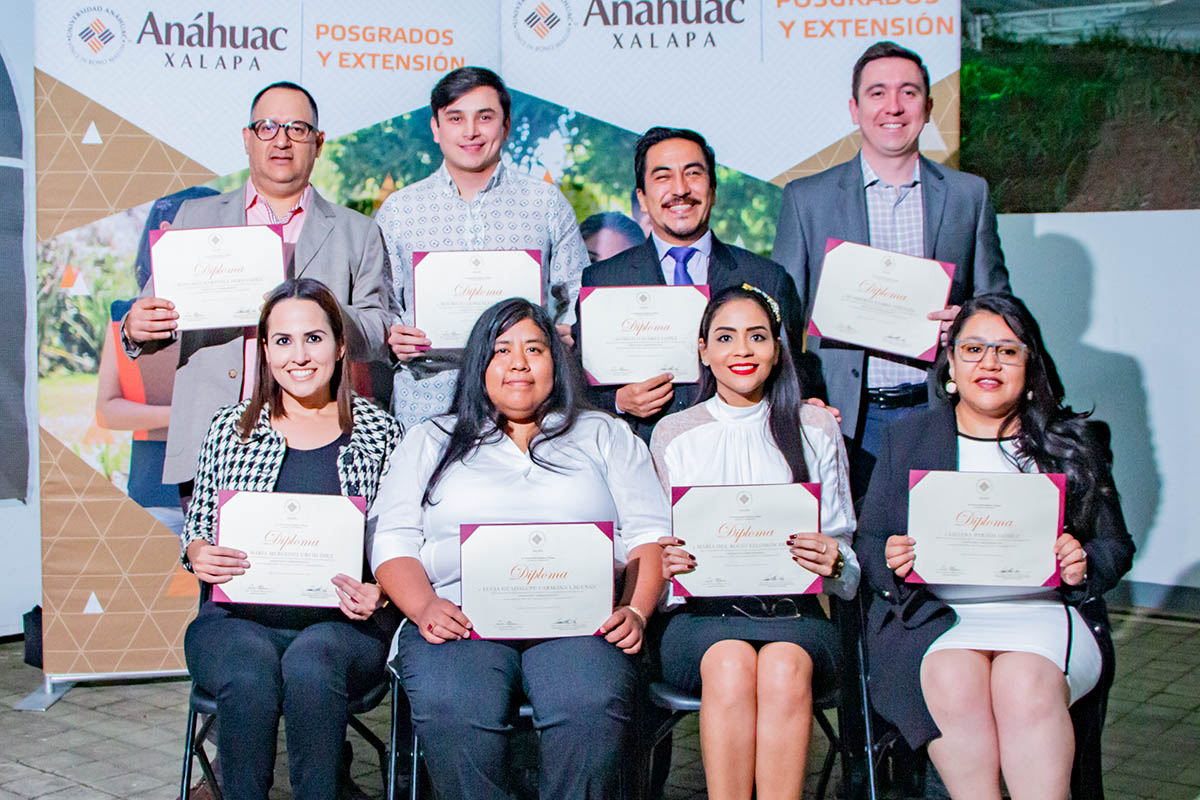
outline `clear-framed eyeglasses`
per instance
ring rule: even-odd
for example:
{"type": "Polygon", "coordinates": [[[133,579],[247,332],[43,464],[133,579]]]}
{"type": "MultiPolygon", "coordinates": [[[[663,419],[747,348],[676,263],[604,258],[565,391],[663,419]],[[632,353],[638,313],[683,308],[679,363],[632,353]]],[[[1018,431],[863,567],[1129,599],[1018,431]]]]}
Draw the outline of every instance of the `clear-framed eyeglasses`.
{"type": "Polygon", "coordinates": [[[732,609],[742,615],[752,619],[795,618],[803,616],[794,599],[787,596],[773,598],[771,597],[743,596],[731,605],[732,609]]]}
{"type": "Polygon", "coordinates": [[[971,363],[982,361],[986,356],[988,350],[993,349],[1000,364],[1017,366],[1022,365],[1026,362],[1028,349],[1025,344],[1018,342],[989,342],[973,339],[956,340],[955,347],[956,358],[961,361],[971,363]]]}
{"type": "Polygon", "coordinates": [[[273,141],[282,127],[287,138],[295,142],[306,142],[311,140],[315,132],[313,125],[301,120],[295,120],[285,123],[281,123],[268,119],[261,119],[251,123],[248,127],[261,141],[273,141]]]}

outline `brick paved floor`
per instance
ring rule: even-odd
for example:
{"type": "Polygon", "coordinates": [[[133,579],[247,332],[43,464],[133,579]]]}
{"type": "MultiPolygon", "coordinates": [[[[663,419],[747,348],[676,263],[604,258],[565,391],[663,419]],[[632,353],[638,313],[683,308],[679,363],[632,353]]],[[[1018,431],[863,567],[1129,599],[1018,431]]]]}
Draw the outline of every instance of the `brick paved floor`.
{"type": "MultiPolygon", "coordinates": [[[[171,800],[177,796],[188,691],[186,681],[163,681],[77,686],[47,712],[16,712],[12,707],[41,684],[41,673],[22,664],[22,643],[0,644],[0,800],[21,798],[171,800]]],[[[1114,615],[1119,668],[1111,699],[1104,745],[1106,787],[1110,800],[1197,800],[1200,796],[1200,624],[1114,615]]],[[[698,800],[706,798],[695,715],[678,726],[667,790],[667,800],[698,800]]],[[[354,775],[370,796],[381,796],[381,782],[369,750],[352,735],[356,753],[354,775]]],[[[281,743],[274,798],[287,798],[286,756],[281,743]]],[[[809,769],[818,770],[825,748],[824,737],[815,728],[809,769]]],[[[371,728],[386,738],[387,704],[366,717],[371,728]]],[[[926,797],[939,796],[931,786],[926,797]]]]}

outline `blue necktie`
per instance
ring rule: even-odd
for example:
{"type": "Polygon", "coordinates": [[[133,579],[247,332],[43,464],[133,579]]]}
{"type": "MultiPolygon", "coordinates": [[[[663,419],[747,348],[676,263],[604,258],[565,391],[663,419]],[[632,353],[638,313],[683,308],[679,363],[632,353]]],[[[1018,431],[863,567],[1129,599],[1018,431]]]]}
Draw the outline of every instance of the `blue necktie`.
{"type": "Polygon", "coordinates": [[[697,252],[697,248],[684,246],[676,246],[671,248],[666,252],[676,261],[673,283],[675,285],[693,285],[694,283],[686,267],[687,262],[692,255],[697,252]]]}

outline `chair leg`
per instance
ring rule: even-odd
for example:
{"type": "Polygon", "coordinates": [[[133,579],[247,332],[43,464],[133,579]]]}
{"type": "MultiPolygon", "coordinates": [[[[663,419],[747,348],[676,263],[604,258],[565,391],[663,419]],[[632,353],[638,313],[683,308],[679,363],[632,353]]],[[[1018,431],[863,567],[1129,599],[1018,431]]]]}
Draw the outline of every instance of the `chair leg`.
{"type": "Polygon", "coordinates": [[[193,739],[193,745],[196,756],[200,763],[201,769],[215,800],[223,800],[223,795],[210,760],[204,748],[204,742],[216,718],[210,715],[206,718],[193,739]]]}
{"type": "Polygon", "coordinates": [[[412,733],[411,740],[410,773],[409,800],[419,800],[420,745],[418,735],[414,725],[412,733]]]}
{"type": "Polygon", "coordinates": [[[391,690],[391,721],[388,766],[384,777],[385,783],[385,800],[395,800],[395,787],[397,775],[398,745],[399,695],[401,690],[398,680],[393,678],[391,690]]]}
{"type": "Polygon", "coordinates": [[[191,773],[193,754],[193,738],[195,734],[196,713],[194,709],[189,708],[187,719],[187,732],[185,740],[185,750],[182,771],[180,794],[181,800],[189,800],[190,796],[191,773]]]}
{"type": "MultiPolygon", "coordinates": [[[[814,716],[818,724],[828,741],[828,749],[821,770],[815,793],[818,800],[824,800],[835,762],[838,755],[843,749],[842,741],[829,722],[823,710],[814,710],[814,716]]],[[[843,765],[847,761],[843,759],[843,765]]]]}
{"type": "MultiPolygon", "coordinates": [[[[348,720],[349,727],[353,729],[366,743],[374,749],[377,755],[381,778],[386,782],[389,773],[388,764],[388,755],[386,747],[381,739],[377,736],[357,717],[351,716],[348,720]]],[[[348,779],[353,785],[353,778],[348,779]]]]}

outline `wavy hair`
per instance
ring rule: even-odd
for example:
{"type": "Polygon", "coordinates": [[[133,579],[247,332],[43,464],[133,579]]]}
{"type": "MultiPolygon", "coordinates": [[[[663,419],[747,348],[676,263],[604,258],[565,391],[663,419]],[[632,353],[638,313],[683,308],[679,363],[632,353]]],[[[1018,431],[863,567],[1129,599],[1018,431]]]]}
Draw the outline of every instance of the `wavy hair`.
{"type": "Polygon", "coordinates": [[[977,313],[991,313],[1000,316],[1026,348],[1025,381],[1016,406],[1002,422],[1000,431],[1008,430],[1015,422],[1018,426],[1015,439],[1016,455],[1007,455],[1015,465],[1031,458],[1043,472],[1064,473],[1067,479],[1066,518],[1075,531],[1086,531],[1094,524],[1099,498],[1118,495],[1111,473],[1112,455],[1106,432],[1099,431],[1100,424],[1087,421],[1093,412],[1077,412],[1064,404],[1065,390],[1057,369],[1046,348],[1039,324],[1022,301],[1009,293],[992,293],[977,296],[965,302],[948,332],[949,346],[942,349],[935,365],[938,395],[956,404],[959,396],[946,393],[944,386],[949,377],[949,361],[956,341],[967,321],[977,313]]]}
{"type": "Polygon", "coordinates": [[[530,443],[529,456],[538,466],[555,471],[562,469],[542,458],[538,451],[540,446],[567,433],[584,410],[588,409],[574,357],[560,340],[550,317],[542,307],[522,298],[509,298],[489,307],[474,324],[464,350],[462,365],[458,374],[450,411],[454,415],[453,426],[449,431],[437,419],[433,423],[450,436],[449,440],[429,479],[422,498],[422,506],[431,504],[434,489],[449,468],[467,458],[482,445],[498,441],[503,437],[507,419],[495,406],[486,391],[485,374],[493,356],[495,342],[502,333],[523,320],[532,320],[547,339],[553,369],[553,385],[550,393],[533,414],[539,432],[530,443]]]}
{"type": "Polygon", "coordinates": [[[243,439],[247,439],[258,421],[264,407],[268,408],[272,419],[286,416],[282,403],[282,389],[272,373],[265,352],[270,314],[276,305],[284,300],[295,299],[312,301],[322,309],[329,323],[336,347],[342,349],[342,356],[335,365],[330,382],[330,392],[337,402],[340,428],[344,432],[351,430],[353,421],[349,349],[346,341],[343,318],[340,306],[332,291],[318,280],[307,278],[285,280],[269,294],[261,310],[257,328],[257,376],[249,404],[239,419],[238,427],[243,439]]]}
{"type": "MultiPolygon", "coordinates": [[[[778,360],[764,384],[764,398],[769,404],[769,429],[774,440],[789,466],[794,482],[808,482],[810,476],[804,453],[804,436],[801,420],[803,394],[792,360],[787,340],[778,315],[778,305],[761,290],[745,286],[732,286],[719,291],[706,306],[700,325],[700,338],[708,342],[711,326],[716,313],[726,304],[739,300],[748,300],[756,304],[766,316],[778,351],[778,360]]],[[[695,404],[705,402],[717,393],[717,382],[711,368],[702,365],[695,404]]]]}

